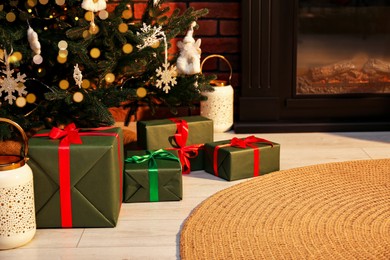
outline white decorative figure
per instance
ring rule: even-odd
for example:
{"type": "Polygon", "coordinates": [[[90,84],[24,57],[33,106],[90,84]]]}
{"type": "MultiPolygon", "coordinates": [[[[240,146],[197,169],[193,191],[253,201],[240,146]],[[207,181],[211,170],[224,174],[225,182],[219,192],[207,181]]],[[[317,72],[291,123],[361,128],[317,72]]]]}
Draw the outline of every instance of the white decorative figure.
{"type": "Polygon", "coordinates": [[[86,10],[94,12],[97,12],[106,9],[106,0],[83,0],[81,7],[86,10]]]}
{"type": "Polygon", "coordinates": [[[177,60],[177,65],[176,63],[177,69],[179,74],[193,75],[201,72],[200,60],[201,56],[201,51],[200,47],[201,43],[201,39],[195,40],[193,37],[194,28],[197,22],[193,21],[186,35],[183,40],[178,42],[177,45],[180,50],[180,54],[177,60]]]}

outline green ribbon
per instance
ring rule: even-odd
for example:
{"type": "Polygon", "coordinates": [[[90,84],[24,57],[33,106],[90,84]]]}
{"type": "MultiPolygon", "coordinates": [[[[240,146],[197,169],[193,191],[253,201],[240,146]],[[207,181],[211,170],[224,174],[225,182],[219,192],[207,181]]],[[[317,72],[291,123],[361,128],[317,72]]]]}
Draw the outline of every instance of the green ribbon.
{"type": "Polygon", "coordinates": [[[160,149],[152,152],[147,150],[145,155],[140,155],[142,156],[136,155],[132,156],[125,159],[125,162],[130,163],[141,163],[148,162],[148,169],[149,183],[150,187],[149,189],[150,197],[150,201],[153,202],[159,201],[158,186],[158,169],[156,159],[169,160],[174,160],[180,162],[176,156],[169,152],[163,149],[160,149]]]}

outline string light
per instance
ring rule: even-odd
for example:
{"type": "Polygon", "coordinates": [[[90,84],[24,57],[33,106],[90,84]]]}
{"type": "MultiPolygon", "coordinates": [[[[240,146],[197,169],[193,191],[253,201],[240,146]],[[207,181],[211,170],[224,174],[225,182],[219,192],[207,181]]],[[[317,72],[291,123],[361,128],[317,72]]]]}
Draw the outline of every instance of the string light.
{"type": "Polygon", "coordinates": [[[88,89],[89,88],[91,84],[89,80],[87,79],[83,79],[82,82],[81,87],[85,89],[88,89]]]}
{"type": "Polygon", "coordinates": [[[6,20],[9,22],[14,22],[16,19],[16,15],[12,12],[10,12],[6,14],[6,20]]]}
{"type": "Polygon", "coordinates": [[[100,50],[97,48],[92,48],[90,51],[90,55],[91,57],[96,59],[97,58],[100,56],[100,50]]]}
{"type": "Polygon", "coordinates": [[[105,79],[107,83],[111,83],[115,81],[115,75],[112,73],[108,73],[105,75],[105,79]]]}
{"type": "Polygon", "coordinates": [[[65,80],[61,80],[59,83],[59,85],[60,89],[61,89],[65,90],[69,88],[69,81],[64,79],[65,80]]]}
{"type": "Polygon", "coordinates": [[[133,51],[133,46],[129,43],[127,43],[123,45],[122,50],[124,53],[129,54],[133,51]]]}
{"type": "Polygon", "coordinates": [[[106,20],[108,18],[109,14],[106,10],[101,10],[98,15],[101,20],[106,20]]]}
{"type": "Polygon", "coordinates": [[[118,30],[122,33],[126,33],[128,30],[128,25],[126,23],[122,23],[118,26],[118,30]]]}
{"type": "Polygon", "coordinates": [[[30,94],[27,94],[26,99],[27,103],[31,104],[35,103],[36,99],[36,95],[32,93],[28,93],[30,94]]]}
{"type": "Polygon", "coordinates": [[[17,106],[21,108],[25,106],[26,104],[26,99],[23,97],[18,97],[17,99],[16,97],[15,103],[17,106]]]}
{"type": "Polygon", "coordinates": [[[145,97],[147,94],[147,90],[143,87],[139,87],[136,91],[137,96],[141,98],[145,97]]]}
{"type": "Polygon", "coordinates": [[[84,95],[80,92],[75,92],[73,95],[73,100],[77,103],[79,103],[83,101],[84,97],[84,95]]]}

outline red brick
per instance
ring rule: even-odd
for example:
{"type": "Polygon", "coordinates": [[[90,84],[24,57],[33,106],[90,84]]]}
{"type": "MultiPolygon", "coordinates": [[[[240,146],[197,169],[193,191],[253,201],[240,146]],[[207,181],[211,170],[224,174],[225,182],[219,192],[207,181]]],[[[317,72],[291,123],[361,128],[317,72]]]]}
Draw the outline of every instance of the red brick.
{"type": "Polygon", "coordinates": [[[224,20],[220,21],[220,27],[219,25],[220,34],[223,36],[237,36],[241,34],[241,30],[240,23],[238,20],[231,20],[233,21],[227,20],[224,20]]]}
{"type": "Polygon", "coordinates": [[[215,3],[205,2],[198,2],[194,3],[190,3],[190,6],[197,10],[202,8],[206,8],[210,11],[206,17],[209,18],[233,18],[237,19],[240,18],[240,3],[221,3],[213,2],[215,3]]]}
{"type": "Polygon", "coordinates": [[[217,33],[217,24],[218,24],[216,20],[198,20],[197,22],[199,26],[199,29],[193,33],[197,34],[195,35],[204,36],[209,36],[216,35],[217,33]]]}
{"type": "Polygon", "coordinates": [[[219,38],[215,37],[213,38],[203,38],[201,48],[204,53],[218,54],[219,53],[236,53],[240,52],[240,42],[238,38],[228,37],[230,38],[219,38]]]}
{"type": "Polygon", "coordinates": [[[147,4],[141,3],[138,3],[134,4],[134,11],[133,9],[134,14],[134,18],[137,19],[141,19],[143,15],[143,13],[144,13],[147,6],[147,4]]]}

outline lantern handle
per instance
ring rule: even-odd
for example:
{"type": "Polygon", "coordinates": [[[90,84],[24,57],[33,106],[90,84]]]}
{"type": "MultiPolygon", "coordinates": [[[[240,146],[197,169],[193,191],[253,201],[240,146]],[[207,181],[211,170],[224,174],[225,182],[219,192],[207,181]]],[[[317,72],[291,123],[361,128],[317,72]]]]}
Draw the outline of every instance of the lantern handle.
{"type": "Polygon", "coordinates": [[[8,123],[15,127],[20,133],[23,139],[24,149],[23,159],[26,163],[27,160],[28,148],[28,138],[25,132],[21,126],[15,122],[11,120],[6,118],[1,118],[0,116],[0,122],[3,122],[8,123]]]}
{"type": "Polygon", "coordinates": [[[230,71],[230,75],[228,81],[229,85],[231,85],[231,82],[233,71],[232,67],[230,63],[224,56],[217,54],[212,54],[214,55],[210,55],[206,57],[205,58],[201,63],[200,67],[200,71],[201,75],[202,73],[203,66],[206,61],[207,60],[211,58],[219,58],[223,60],[228,64],[230,71]]]}

